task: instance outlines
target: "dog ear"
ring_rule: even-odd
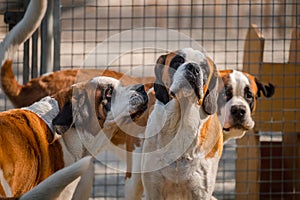
[[[89,116],[90,110],[89,103],[86,103],[86,93],[79,87],[72,87],[73,89],[73,94],[72,98],[65,102],[65,103],[58,114],[52,121],[55,130],[58,134],[62,134],[66,132],[70,127],[75,126],[74,122],[76,121],[76,125],[84,125],[86,122],[86,120],[89,120]],[[75,114],[76,116],[72,115]]]
[[[257,86],[258,89],[257,96],[258,97],[262,96],[261,95],[261,91],[262,92],[264,96],[268,98],[273,96],[275,92],[275,88],[273,84],[269,83],[267,84],[258,80],[259,79],[255,78],[255,82]]]
[[[162,79],[164,67],[165,67],[165,63],[167,55],[161,55],[158,59],[155,66],[155,74],[156,78],[154,84],[154,88],[156,99],[157,99],[165,104],[169,102],[169,96],[168,91],[164,84]]]
[[[207,84],[209,84],[208,89],[204,97],[203,104],[204,105],[202,105],[205,112],[209,115],[210,115],[216,112],[218,108],[218,103],[217,105],[219,90],[219,77],[218,73],[214,68],[214,70],[210,83]]]
[[[52,125],[53,125],[55,130],[58,134],[62,134],[66,132],[71,126],[73,122],[73,116],[72,107],[72,103],[69,101],[67,101],[63,106],[58,114],[52,121]]]

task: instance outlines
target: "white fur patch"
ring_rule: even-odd
[[[91,156],[87,156],[73,164],[58,171],[50,176],[21,197],[21,199],[65,199],[63,200],[70,199],[87,199],[90,193],[92,183],[90,174],[93,174],[94,169],[92,163],[93,158]],[[75,187],[71,188],[65,186],[75,183]],[[79,178],[82,178],[78,184]],[[82,182],[83,177],[85,180]],[[87,177],[90,180],[86,180]]]
[[[8,183],[5,178],[2,170],[0,168],[0,183],[2,187],[4,190],[5,196],[8,197],[12,197],[12,194],[11,189]]]
[[[197,103],[192,103],[186,99],[179,101],[173,99],[165,105],[157,101],[152,112],[149,117],[145,135],[146,138],[143,146],[142,165],[142,180],[145,190],[146,198],[153,199],[191,199],[191,195],[195,193],[194,199],[210,199],[214,187],[218,164],[218,153],[215,154],[214,158],[206,159],[204,152],[199,149],[199,131],[208,118],[207,116]]]
[[[243,96],[244,88],[248,85],[250,85],[250,83],[248,79],[242,72],[234,70],[230,75],[230,78],[231,84],[233,88],[233,95],[236,96]]]
[[[52,124],[52,120],[56,117],[59,112],[59,109],[57,101],[53,98],[48,96],[46,97],[45,97],[39,101],[27,107],[21,108],[24,110],[28,110],[38,115],[47,125],[51,130],[53,133],[54,131],[54,129]]]
[[[198,50],[195,50],[191,48],[184,48],[181,50],[179,50],[185,53],[186,54],[185,57],[185,61],[188,62],[193,61],[199,64],[200,63],[206,60],[206,57],[204,53]]]
[[[114,88],[118,88],[119,84],[120,86],[120,81],[114,78],[102,76],[97,76],[99,77],[96,77],[90,80],[91,83],[96,83],[96,85],[103,84],[112,84]]]

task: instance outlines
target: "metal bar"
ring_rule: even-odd
[[[295,15],[297,19],[296,20],[296,26],[299,26],[300,24],[300,5],[299,1],[296,1],[297,5],[296,3],[296,11]]]
[[[53,25],[52,27],[53,21],[53,0],[49,0],[48,3],[47,11],[41,25],[41,66],[40,73],[41,75],[45,73],[50,72],[53,70],[53,58],[52,60],[53,54]]]
[[[61,15],[61,8],[60,10],[61,1],[59,0],[55,0],[54,3],[53,16],[53,20],[54,38],[54,61],[53,71],[56,71],[60,70],[60,53],[61,33],[61,23],[60,19]]]
[[[24,44],[23,53],[24,51],[23,62],[23,84],[27,83],[29,79],[29,40],[27,40]]]
[[[32,67],[31,72],[31,78],[34,78],[38,76],[38,39],[39,35],[38,30],[37,31],[36,30],[32,36],[32,45],[31,49],[32,47],[31,63]]]
[[[29,73],[30,69],[29,64],[29,59],[30,49],[29,51],[30,43],[30,39],[26,40],[23,46],[23,84],[27,83],[29,80]],[[28,6],[29,2],[30,1],[26,0],[24,2],[24,10],[26,10]]]

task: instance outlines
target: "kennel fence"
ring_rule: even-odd
[[[254,0],[217,0],[211,1],[199,0],[167,1],[149,0],[49,0],[47,15],[41,27],[29,41],[20,48],[14,62],[14,69],[20,82],[25,82],[29,79],[45,72],[50,72],[54,70],[90,66],[89,59],[99,59],[100,64],[92,67],[105,67],[137,76],[153,76],[153,67],[156,60],[161,54],[179,47],[194,46],[205,49],[208,55],[212,57],[219,69],[236,69],[248,71],[265,81],[272,81],[281,92],[272,99],[260,99],[258,108],[255,114],[257,121],[257,128],[247,134],[242,140],[232,141],[224,146],[224,153],[219,164],[219,168],[214,196],[221,199],[299,199],[300,191],[298,177],[300,173],[298,146],[299,101],[299,89],[300,84],[299,59],[300,55],[299,34],[292,38],[292,33],[300,24],[300,3],[296,0]],[[124,173],[116,170],[125,166],[124,162],[108,152],[101,154],[101,159],[95,163],[95,173],[93,190],[91,194],[91,199],[122,199],[124,195]],[[9,31],[9,25],[3,22],[9,11],[14,18],[26,9],[27,1],[16,1],[0,0],[1,38]],[[13,108],[1,91],[1,110]],[[283,63],[289,63],[293,71],[288,71]],[[297,59],[289,60],[291,54],[296,55]],[[267,74],[264,67],[266,62],[269,66]],[[296,46],[291,50],[290,44]],[[287,116],[286,111],[293,113]],[[286,126],[291,127],[287,132]]]

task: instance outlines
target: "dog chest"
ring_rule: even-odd
[[[202,197],[210,197],[211,194],[214,188],[218,165],[218,154],[217,152],[213,158],[206,159],[203,157],[199,156],[199,158],[191,160],[185,158],[181,158],[171,164],[167,167],[161,170],[160,172],[163,177],[164,183],[163,193],[166,195],[168,194],[170,196],[166,196],[166,199],[170,199],[174,197],[184,199],[191,199],[195,192]]]
[[[161,170],[162,175],[166,178],[166,180],[176,183],[183,182],[193,179],[199,179],[199,181],[204,178],[209,177],[211,178],[216,175],[214,175],[216,169],[217,169],[218,161],[217,157],[218,159],[217,152],[213,158],[206,158],[202,155],[198,154],[198,158],[190,159],[183,157],[179,158],[179,159],[173,162],[166,167]],[[204,185],[207,183],[203,183]]]

